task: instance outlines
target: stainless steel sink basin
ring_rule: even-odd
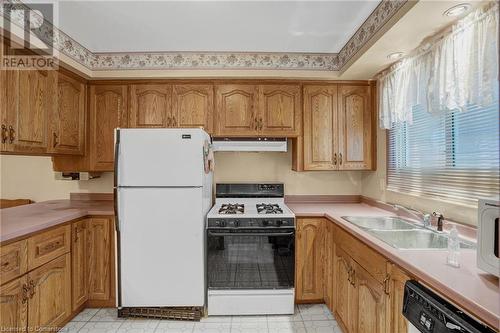
[[[344,216],[343,219],[363,229],[370,234],[385,242],[395,248],[402,249],[447,249],[448,245],[448,235],[431,230],[397,217],[386,216],[376,217],[354,216]],[[477,248],[475,244],[466,240],[460,239],[460,247],[464,249],[472,249]]]
[[[448,235],[438,233],[431,230],[422,229],[404,230],[378,230],[372,229],[367,231],[374,236],[385,242],[393,247],[400,249],[446,249],[448,245]],[[475,244],[461,239],[460,242],[460,247],[463,249],[471,249],[475,248]]]
[[[349,216],[343,216],[342,218],[351,223],[361,228],[366,229],[391,230],[399,230],[414,229],[418,227],[414,224],[406,221],[398,217],[384,217],[386,216],[378,217],[371,217]]]

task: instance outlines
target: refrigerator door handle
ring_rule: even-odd
[[[120,139],[120,128],[117,128],[115,131],[115,142],[114,161],[114,187],[116,188],[118,185],[118,165],[119,159]]]
[[[113,190],[114,209],[115,219],[115,228],[117,233],[119,233],[120,229],[119,215],[118,210],[118,189],[116,186]]]

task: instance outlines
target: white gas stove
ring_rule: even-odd
[[[295,217],[293,213],[284,203],[284,184],[216,184],[216,203],[207,215],[207,261],[208,283],[208,315],[252,315],[275,314],[294,314],[294,275]]]

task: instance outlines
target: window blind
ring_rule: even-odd
[[[498,196],[500,184],[499,179],[500,161],[499,130],[500,126],[498,96],[495,102],[488,106],[468,105],[466,111],[453,111],[430,113],[425,111],[422,106],[413,106],[413,124],[405,122],[393,124],[388,136],[388,177],[387,182],[389,190],[418,195],[437,198],[469,204],[475,204],[478,198]]]

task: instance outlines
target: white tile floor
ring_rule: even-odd
[[[286,316],[243,316],[211,317],[205,318],[198,322],[137,319],[129,319],[117,318],[116,309],[86,309],[79,314],[60,331],[64,333],[138,333],[237,333],[342,333],[327,306],[320,304],[313,305],[298,305],[294,315]]]

